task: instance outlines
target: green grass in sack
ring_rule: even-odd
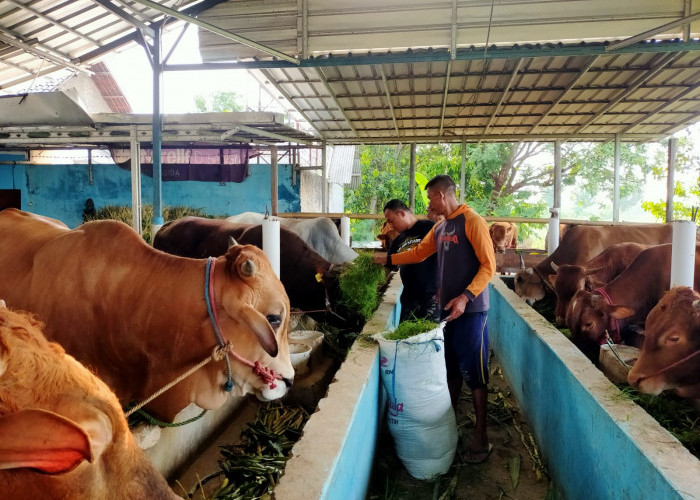
[[[384,338],[388,340],[403,340],[434,329],[439,325],[436,322],[425,319],[416,319],[406,320],[400,323],[394,331],[384,336]]]
[[[380,295],[378,290],[379,286],[383,282],[385,275],[383,267],[373,262],[372,254],[363,252],[340,274],[339,284],[342,296],[341,301],[345,306],[361,315],[366,320],[371,316],[379,305]]]

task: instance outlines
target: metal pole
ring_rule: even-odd
[[[322,156],[321,160],[322,168],[322,178],[321,182],[322,198],[322,202],[321,213],[328,213],[327,192],[327,163],[326,145],[325,140],[322,144]]]
[[[619,222],[620,189],[620,135],[615,133],[614,150],[614,165],[613,205],[613,222]]]
[[[155,35],[153,41],[153,104],[152,127],[153,183],[153,207],[152,238],[164,223],[162,212],[162,175],[161,152],[162,118],[161,114],[162,96],[162,55],[161,38],[162,32],[160,27],[155,29]]]
[[[460,191],[459,200],[460,204],[465,204],[466,178],[466,173],[465,175],[466,167],[466,138],[463,138],[462,142],[461,157],[460,185]]]
[[[416,163],[416,144],[412,143],[410,146],[410,161],[409,184],[409,209],[411,212],[415,212],[415,185]]]
[[[675,180],[675,169],[677,150],[677,138],[671,137],[668,142],[668,160],[667,183],[666,219],[666,223],[670,223],[673,219],[673,204]]]
[[[278,215],[278,167],[277,148],[274,144],[270,146],[271,168],[271,215],[276,216]]]
[[[140,144],[137,139],[136,130],[136,126],[132,124],[131,129],[131,181],[132,203],[132,226],[141,236],[142,232],[142,211],[141,188],[141,174],[140,151]]]
[[[554,146],[554,171],[553,194],[553,208],[559,211],[561,208],[561,186],[562,164],[561,141],[555,141]]]

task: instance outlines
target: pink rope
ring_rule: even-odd
[[[622,342],[621,334],[619,326],[619,321],[611,316],[609,319],[609,325],[611,329],[614,327],[612,339],[615,344]],[[609,294],[602,288],[597,288],[592,292],[597,293],[603,297],[609,305],[613,305],[612,300]],[[606,343],[604,334],[599,341],[600,345],[604,345]]]

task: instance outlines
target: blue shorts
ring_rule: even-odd
[[[444,330],[445,342],[445,355],[448,380],[462,376],[471,390],[487,386],[489,378],[488,365],[488,342],[487,311],[482,312],[466,313],[455,319],[446,323]]]

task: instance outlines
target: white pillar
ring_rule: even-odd
[[[559,244],[559,226],[560,222],[559,215],[559,207],[550,208],[551,216],[549,220],[549,224],[547,236],[547,242],[548,254],[551,255],[557,248]]]
[[[350,218],[346,216],[342,216],[340,222],[340,234],[342,239],[346,245],[350,246]]]
[[[132,125],[131,130],[130,148],[131,150],[131,183],[132,205],[132,226],[141,236],[142,232],[142,227],[141,223],[142,219],[141,181],[140,146],[140,144],[136,137],[136,127]],[[151,240],[155,237],[155,232],[153,232]]]
[[[269,261],[275,274],[279,279],[280,275],[280,223],[278,219],[266,218],[262,222],[262,238],[263,250]]]
[[[672,253],[671,274],[670,287],[679,286],[685,286],[693,288],[694,280],[696,240],[696,226],[695,222],[689,221],[673,221]]]

